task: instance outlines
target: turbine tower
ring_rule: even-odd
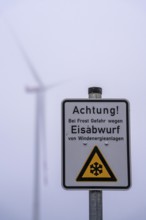
[[[46,143],[45,124],[45,91],[41,84],[37,87],[35,87],[27,88],[27,92],[35,92],[36,96],[36,116],[35,135],[35,145],[34,164],[34,184],[33,203],[33,220],[40,220],[41,218],[41,197],[40,199],[41,191],[41,183],[41,163],[43,166],[44,176],[44,184],[46,185],[48,181],[47,168],[47,148]],[[41,162],[41,151],[43,154],[43,164]],[[42,147],[42,152],[41,150]]]

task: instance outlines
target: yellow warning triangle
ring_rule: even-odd
[[[77,181],[117,181],[116,177],[115,176],[105,159],[100,151],[97,146],[95,146],[88,158],[80,172],[76,180]]]

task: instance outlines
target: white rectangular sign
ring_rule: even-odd
[[[123,99],[72,99],[70,100],[64,100],[62,106],[63,121],[62,125],[63,133],[63,186],[66,188],[85,188],[89,189],[93,188],[108,189],[112,188],[116,189],[125,189],[130,187],[130,169],[129,136],[129,104],[127,100]]]

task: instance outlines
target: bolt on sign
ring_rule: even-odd
[[[130,187],[130,163],[129,140],[129,102],[124,99],[75,99],[67,100],[69,99],[63,101],[62,106],[62,114],[63,144],[63,153],[62,157],[63,171],[63,186],[66,188],[71,188],[80,189],[78,188],[89,189],[95,188],[104,189],[126,189]]]

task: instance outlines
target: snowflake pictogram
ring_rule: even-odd
[[[97,176],[102,173],[102,165],[96,162],[91,165],[90,166],[90,173],[95,174],[93,175]]]

